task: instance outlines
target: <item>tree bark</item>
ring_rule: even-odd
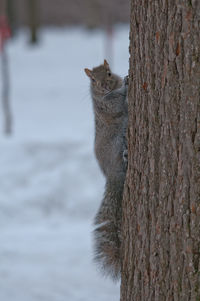
[[[129,113],[128,146],[129,163],[124,193],[122,230],[123,236],[123,253],[121,295],[121,301],[171,301],[200,300],[200,1],[196,0],[170,1],[165,0],[161,1],[131,0],[130,62]]]

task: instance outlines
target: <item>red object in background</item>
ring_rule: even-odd
[[[0,51],[2,51],[4,43],[11,35],[11,31],[6,16],[0,16]]]

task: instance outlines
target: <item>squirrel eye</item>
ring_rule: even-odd
[[[96,82],[94,78],[92,78],[92,82]]]
[[[108,72],[108,76],[111,76],[111,72]]]

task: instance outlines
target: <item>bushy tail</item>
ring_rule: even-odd
[[[94,231],[95,253],[95,260],[99,265],[104,274],[111,276],[115,281],[120,277],[121,267],[121,230],[122,208],[123,189],[124,183],[124,179],[120,179],[109,181],[107,183],[103,201],[95,218],[95,222],[94,223],[96,227]]]

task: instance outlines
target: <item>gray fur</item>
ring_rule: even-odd
[[[91,94],[93,102],[93,106],[95,117],[95,153],[100,167],[106,179],[106,184],[104,197],[95,218],[94,242],[95,246],[95,260],[99,263],[101,268],[104,273],[110,275],[115,279],[120,276],[121,262],[120,250],[121,246],[121,226],[122,210],[121,206],[123,194],[123,189],[127,165],[127,153],[126,132],[128,119],[127,104],[127,90],[128,82],[126,77],[124,81],[116,75],[112,73],[112,86],[115,88],[109,91],[101,89],[101,85],[95,83],[100,77],[99,72],[101,76],[100,83],[104,82],[104,87],[106,86],[105,81],[106,73],[102,76],[105,66],[101,66],[94,68],[90,76],[92,79],[96,78],[95,82],[91,79]]]

